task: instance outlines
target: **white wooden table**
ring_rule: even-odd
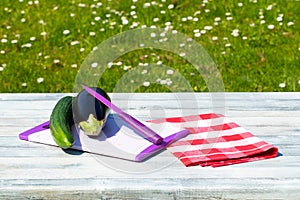
[[[0,94],[0,199],[121,199],[263,199],[300,199],[300,93],[225,93],[212,103],[212,100],[217,94],[203,93],[193,94],[158,93],[160,94],[110,94],[113,102],[133,115],[142,120],[158,117],[167,117],[211,112],[219,110],[239,124],[264,140],[278,147],[282,156],[272,159],[216,168],[204,167],[186,167],[168,152],[164,151],[141,164],[130,164],[129,168],[122,171],[123,167],[110,165],[111,160],[104,158],[100,159],[87,153],[67,153],[58,148],[19,140],[18,134],[49,119],[51,111],[58,99],[67,94]],[[140,167],[151,166],[143,173]],[[138,173],[134,173],[135,168]]]

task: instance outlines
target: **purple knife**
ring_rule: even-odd
[[[86,90],[86,91],[97,99],[105,105],[115,112],[129,125],[134,129],[143,137],[153,143],[157,145],[159,145],[163,142],[163,138],[151,129],[127,113],[126,113],[119,108],[115,105],[102,96],[92,89],[84,85],[81,86]]]

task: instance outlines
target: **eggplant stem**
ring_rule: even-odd
[[[80,126],[86,135],[93,136],[98,136],[100,134],[104,121],[105,120],[98,120],[92,115],[94,114],[90,114],[88,119],[87,121],[83,121],[79,123]]]

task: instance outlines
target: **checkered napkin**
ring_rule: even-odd
[[[204,114],[162,119],[151,120],[152,123],[159,123],[170,122],[177,126],[179,125],[190,131],[190,134],[174,143],[170,145],[167,149],[186,166],[196,166],[194,165],[217,167],[260,160],[277,157],[278,153],[278,148],[260,139],[228,118],[220,114],[210,113],[208,114]]]

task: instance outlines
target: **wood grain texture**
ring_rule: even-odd
[[[27,129],[48,120],[55,103],[63,96],[72,94],[0,94],[0,199],[300,199],[300,93],[226,93],[222,94],[200,93],[172,93],[130,94],[118,93],[110,95],[114,103],[139,119],[144,120],[162,117],[168,117],[219,111],[264,140],[277,146],[282,156],[272,159],[223,167],[217,168],[185,167],[168,152],[164,151],[142,163],[128,163],[128,161],[116,162],[111,158],[72,151],[67,152],[55,147],[18,140],[18,134]],[[141,170],[145,168],[145,173]]]

